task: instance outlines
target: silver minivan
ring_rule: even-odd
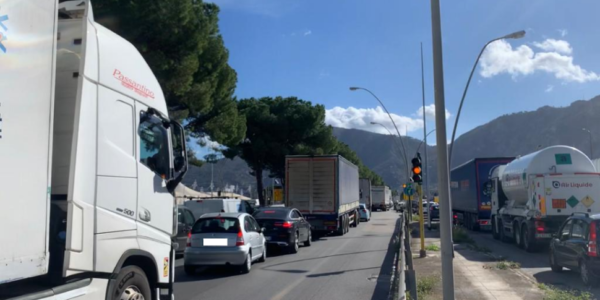
[[[184,269],[187,274],[194,274],[197,268],[201,266],[240,266],[242,273],[248,273],[254,261],[264,262],[267,256],[265,239],[263,235],[263,230],[252,216],[246,213],[211,213],[202,215],[195,223],[189,235],[184,257]]]

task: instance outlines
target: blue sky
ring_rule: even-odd
[[[327,122],[336,126],[358,128],[382,133],[383,129],[369,124],[373,120],[391,125],[370,95],[363,91],[349,92],[348,87],[359,86],[368,88],[378,95],[404,129],[408,125],[408,135],[422,139],[422,122],[418,113],[421,103],[419,43],[424,42],[426,105],[434,103],[430,11],[430,2],[423,0],[214,0],[221,7],[220,28],[230,55],[230,64],[238,73],[237,97],[294,96],[324,105],[328,112]],[[544,105],[565,106],[576,100],[587,99],[600,94],[600,32],[595,21],[600,10],[600,1],[516,0],[489,1],[477,0],[442,1],[442,21],[446,99],[446,107],[449,113],[449,136],[461,95],[471,68],[482,46],[489,40],[522,29],[527,31],[526,38],[492,44],[485,53],[471,84],[458,128],[458,135],[506,113],[534,110]],[[427,129],[435,128],[431,117]],[[434,144],[435,139],[430,138],[429,143]]]

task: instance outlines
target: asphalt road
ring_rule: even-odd
[[[399,215],[389,210],[389,212],[374,212],[370,222],[361,222],[358,228],[351,228],[349,233],[340,237],[326,236],[314,241],[311,247],[301,247],[297,254],[286,254],[279,251],[271,251],[265,263],[254,263],[250,274],[240,274],[233,269],[211,268],[203,270],[194,276],[187,276],[183,270],[183,258],[176,261],[176,272],[175,297],[179,300],[278,300],[282,299],[321,300],[326,299],[331,300],[340,299],[349,300],[360,299],[383,300],[387,299],[391,284],[392,265],[395,253],[390,244]]]
[[[597,285],[591,288],[585,287],[582,283],[578,272],[565,269],[560,273],[552,272],[549,266],[549,249],[544,249],[535,253],[529,253],[519,248],[512,243],[505,243],[493,239],[491,233],[483,232],[477,232],[469,231],[469,235],[474,239],[477,244],[487,247],[496,255],[504,256],[505,260],[519,262],[521,265],[520,271],[534,278],[539,283],[550,284],[562,289],[567,289],[584,290],[593,294],[595,299],[600,298],[600,287]]]

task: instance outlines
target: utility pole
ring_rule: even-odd
[[[445,108],[443,66],[442,40],[440,8],[440,0],[431,0],[432,43],[433,53],[434,75],[434,85],[436,120],[436,137],[438,156],[438,188],[440,207],[440,225],[441,247],[443,300],[454,300],[453,255],[453,247],[451,237],[452,231],[450,212],[449,191],[450,193],[449,181],[447,141],[446,131]]]
[[[428,182],[429,175],[427,174],[428,170],[427,140],[426,118],[425,109],[425,97],[424,76],[424,72],[423,53],[422,42],[421,45],[420,50],[421,55],[422,91],[422,103],[423,121],[424,127],[423,125],[424,139],[423,141],[424,145],[424,155],[425,159],[424,168],[425,172],[422,172],[425,182],[424,186],[425,188],[423,195],[426,196],[427,200],[428,224],[428,228],[431,229],[431,212],[430,208],[431,202],[429,197]]]

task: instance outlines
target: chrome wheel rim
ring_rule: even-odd
[[[298,234],[297,236],[296,234],[294,247],[297,251],[299,247],[298,243],[299,244]]]
[[[120,297],[120,300],[146,300],[141,292],[137,287],[132,285],[133,286],[129,286],[125,289],[123,291]]]
[[[248,255],[246,265],[247,263],[247,269],[250,270],[252,261],[252,258],[250,252]]]

